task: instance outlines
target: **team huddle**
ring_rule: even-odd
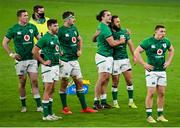
[[[145,102],[147,118],[146,118],[149,123],[156,123],[156,120],[152,117],[153,97],[154,93],[157,92],[157,113],[158,111],[157,121],[168,122],[163,113],[165,88],[167,83],[166,73],[166,69],[170,64],[174,54],[174,50],[173,46],[165,36],[166,28],[162,25],[156,25],[154,35],[142,41],[139,46],[135,49],[128,29],[122,29],[118,15],[111,15],[110,11],[106,10],[102,10],[97,16],[96,19],[100,22],[92,40],[97,43],[97,52],[95,56],[95,60],[98,72],[98,78],[94,92],[94,101],[93,108],[88,107],[84,94],[81,69],[78,60],[82,53],[82,49],[83,41],[78,30],[75,26],[75,17],[74,12],[67,11],[62,14],[62,18],[64,22],[60,28],[57,21],[58,20],[45,17],[44,8],[43,6],[38,5],[33,8],[34,12],[29,22],[28,12],[25,10],[17,10],[18,23],[9,29],[3,40],[3,46],[7,53],[14,59],[16,63],[15,65],[16,73],[19,79],[19,90],[21,103],[22,107],[21,112],[27,112],[26,101],[26,92],[25,88],[27,76],[29,77],[32,88],[32,92],[37,105],[37,111],[43,112],[43,116],[42,119],[49,121],[62,119],[62,117],[55,115],[52,110],[53,100],[53,95],[56,82],[60,80],[60,84],[59,95],[63,106],[62,113],[65,114],[71,114],[73,113],[67,105],[67,97],[66,90],[71,76],[76,86],[76,93],[81,105],[82,109],[80,112],[85,113],[95,113],[102,109],[120,108],[118,101],[118,87],[120,74],[123,74],[126,82],[129,100],[127,105],[131,108],[136,109],[137,107],[134,101],[133,95],[134,86],[132,80],[132,69],[127,52],[127,44],[131,52],[134,64],[139,62],[145,69],[147,92],[146,100]],[[38,86],[38,67],[41,63],[41,73],[44,86],[44,91],[41,102]],[[107,104],[107,88],[110,78],[112,78],[112,93],[113,105]],[[15,52],[12,52],[8,45],[12,38],[14,41]],[[146,51],[147,61],[146,63],[141,56],[142,51]],[[168,50],[168,58],[165,60],[166,52]]]

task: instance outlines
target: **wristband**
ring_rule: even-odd
[[[12,57],[15,55],[12,53],[10,53],[9,56]]]

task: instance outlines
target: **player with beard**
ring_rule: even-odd
[[[41,5],[37,5],[33,7],[33,13],[31,18],[29,22],[33,24],[37,27],[38,31],[42,37],[48,30],[47,25],[47,20],[48,22],[49,18],[45,16],[45,10],[43,6]],[[35,40],[35,44],[37,41],[38,40]]]
[[[98,70],[98,78],[95,89],[95,95],[93,107],[94,109],[111,108],[111,104],[110,106],[107,102],[107,94],[106,96],[108,81],[109,83],[109,79],[112,73],[113,61],[113,47],[117,46],[117,45],[125,43],[125,39],[124,38],[120,38],[116,40],[113,39],[112,33],[108,25],[111,23],[111,12],[107,10],[103,10],[99,12],[99,13],[96,17],[96,19],[100,22],[96,31],[95,35],[93,36],[93,40],[94,42],[97,41],[98,50],[95,56],[95,59]],[[101,100],[101,104],[100,102]]]
[[[113,65],[112,82],[112,91],[113,103],[113,107],[118,108],[120,108],[118,102],[117,97],[118,91],[118,87],[120,74],[123,74],[124,77],[126,82],[128,95],[129,101],[128,106],[132,108],[137,108],[137,107],[133,101],[133,90],[132,73],[132,69],[129,58],[128,59],[127,46],[127,44],[133,57],[134,59],[134,46],[132,40],[131,40],[129,31],[126,30],[128,29],[122,29],[121,27],[120,20],[118,16],[114,15],[112,18],[111,22],[110,27],[112,31],[113,37],[115,40],[121,38],[119,37],[124,37],[125,39],[125,43],[123,44],[121,44],[113,48],[113,58],[114,60]]]
[[[47,22],[47,26],[49,30],[50,31],[46,32],[44,36],[40,39],[34,47],[32,51],[34,55],[34,56],[42,65],[41,64],[42,77],[44,84],[44,91],[42,105],[43,103],[43,118],[41,119],[50,121],[53,120],[57,120],[62,117],[58,117],[54,114],[53,113],[52,108],[53,100],[52,96],[54,91],[55,86],[55,82],[59,80],[59,70],[60,52],[59,48],[60,46],[59,41],[57,35],[56,35],[58,31],[58,24],[56,19],[49,19]],[[41,57],[39,53],[39,50],[42,49],[44,56],[44,58]]]

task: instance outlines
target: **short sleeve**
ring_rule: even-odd
[[[14,37],[14,33],[12,28],[8,29],[8,30],[5,36],[9,39],[15,38]]]
[[[41,49],[44,47],[45,47],[46,43],[46,41],[43,37],[39,39],[36,45],[38,47]]]
[[[167,42],[167,48],[168,50],[171,46],[171,43],[167,38],[166,44]]]
[[[141,42],[140,45],[144,50],[146,50],[148,46],[147,41],[145,40]]]
[[[75,26],[75,29],[77,33],[77,38],[79,36],[79,32]]]
[[[107,38],[113,35],[112,34],[112,33],[109,27],[108,26],[104,28],[103,34],[105,38]]]

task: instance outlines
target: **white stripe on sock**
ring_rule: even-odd
[[[129,86],[127,86],[127,90],[133,90],[133,85]]]
[[[49,100],[42,100],[42,103],[49,103]]]
[[[95,97],[94,100],[95,101],[99,100],[100,98]]]
[[[35,99],[40,98],[40,95],[39,94],[35,94],[34,97]]]
[[[157,108],[158,113],[159,111],[163,111],[163,108]]]
[[[146,109],[146,112],[152,112],[152,110],[153,109],[150,108]]]
[[[59,94],[66,94],[66,92],[60,91],[59,90]]]
[[[25,97],[21,97],[20,95],[20,100],[26,99],[26,95]]]
[[[112,87],[112,92],[117,92],[118,90],[118,88],[116,88]]]
[[[101,99],[106,99],[107,98],[107,94],[102,94],[101,97]]]
[[[53,99],[51,98],[49,98],[49,101],[53,102]]]

